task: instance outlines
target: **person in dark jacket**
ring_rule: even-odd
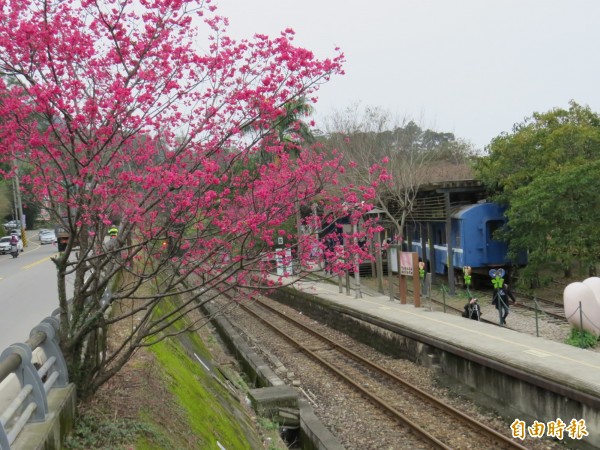
[[[492,303],[499,312],[500,318],[500,324],[505,326],[506,322],[506,318],[509,313],[509,304],[513,304],[516,303],[516,299],[514,295],[507,284],[505,282],[501,288],[494,289],[493,298]]]
[[[464,307],[464,311],[462,315],[463,317],[468,318],[479,321],[481,317],[481,311],[480,306],[477,298],[470,298],[466,305]]]

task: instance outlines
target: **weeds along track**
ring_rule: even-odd
[[[306,358],[300,365],[311,372],[302,376],[318,376],[331,378],[331,374],[343,382],[343,388],[353,392],[348,394],[355,401],[364,402],[364,414],[381,414],[380,426],[389,429],[398,429],[398,423],[403,424],[402,430],[410,430],[410,436],[403,437],[403,445],[408,445],[407,439],[416,439],[414,448],[486,448],[525,449],[519,443],[436,398],[407,381],[400,376],[373,362],[319,332],[300,315],[297,319],[279,311],[278,304],[269,300],[256,298],[249,302],[240,304],[242,310],[277,336],[279,343],[274,345],[281,352],[293,354],[295,359]]]

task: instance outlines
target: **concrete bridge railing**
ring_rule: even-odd
[[[59,449],[67,433],[71,430],[76,410],[75,386],[69,380],[66,364],[59,346],[57,334],[59,323],[57,317],[47,317],[31,331],[29,339],[25,342],[11,345],[0,354],[0,450],[35,449]]]

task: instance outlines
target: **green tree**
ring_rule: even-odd
[[[244,132],[247,136],[251,136],[253,142],[258,144],[258,152],[249,157],[251,165],[254,158],[259,162],[269,162],[273,161],[273,156],[269,149],[270,146],[278,146],[283,144],[287,152],[294,157],[298,157],[301,151],[302,145],[309,145],[315,142],[315,138],[310,126],[305,120],[313,114],[313,108],[305,97],[301,96],[293,99],[279,108],[279,116],[269,123],[252,122],[244,127]]]
[[[600,168],[600,158],[585,165],[567,165],[555,174],[544,174],[539,176],[529,184],[516,191],[507,214],[510,224],[511,244],[516,249],[529,249],[529,264],[522,272],[527,279],[537,279],[539,268],[551,263],[558,263],[567,273],[576,261],[593,272],[600,248],[600,233],[597,228],[600,221],[600,201],[597,193],[600,188],[600,179],[598,175]]]
[[[558,262],[567,272],[576,260],[591,269],[600,251],[600,231],[597,193],[600,185],[597,175],[600,164],[600,117],[591,110],[572,101],[567,109],[557,108],[544,113],[535,113],[523,122],[514,126],[512,134],[506,133],[492,140],[487,155],[476,162],[475,170],[478,175],[495,194],[495,199],[508,206],[507,213],[510,227],[502,232],[502,237],[508,241],[510,252],[513,257],[520,251],[528,251],[528,267],[521,272],[523,280],[533,281],[538,279],[541,268],[548,264]]]
[[[4,180],[0,180],[0,220],[4,221],[8,218],[11,218],[12,209],[12,192],[10,189],[10,184]]]
[[[310,144],[315,142],[315,138],[310,126],[304,119],[310,117],[314,112],[312,106],[305,97],[299,97],[284,105],[284,113],[279,120],[274,123],[274,127],[280,140],[287,144],[293,144],[295,148],[303,144]]]
[[[292,99],[278,109],[279,114],[276,119],[271,122],[265,123],[252,122],[244,127],[244,134],[252,139],[257,145],[258,150],[237,161],[233,169],[237,173],[243,170],[248,170],[257,178],[261,177],[260,170],[261,164],[274,162],[281,163],[279,156],[274,156],[270,149],[283,145],[285,151],[293,159],[298,158],[303,149],[315,143],[316,139],[310,124],[306,120],[313,114],[314,109],[305,96],[299,96]],[[300,236],[302,210],[308,211],[305,215],[310,214],[310,207],[300,204],[296,208],[296,217],[290,217],[281,227],[291,234],[297,232]]]

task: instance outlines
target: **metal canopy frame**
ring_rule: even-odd
[[[413,210],[409,215],[408,219],[415,222],[446,222],[452,214],[462,206],[474,203],[481,200],[485,199],[485,188],[481,180],[461,180],[429,183],[420,186]]]

